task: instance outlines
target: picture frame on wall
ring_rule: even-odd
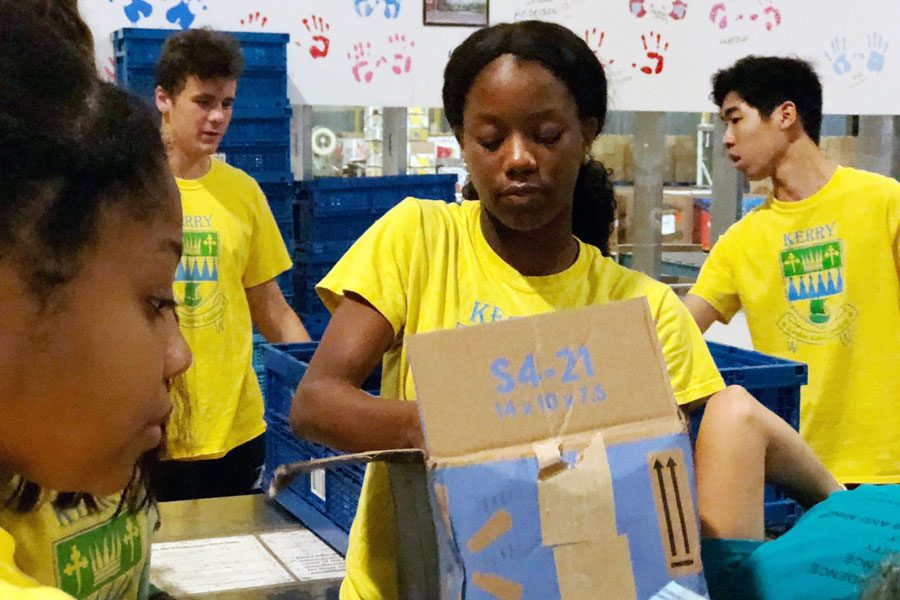
[[[489,25],[489,0],[423,0],[423,23],[427,26],[483,27]]]

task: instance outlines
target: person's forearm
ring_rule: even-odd
[[[259,330],[269,343],[292,343],[307,342],[312,340],[304,327],[297,314],[286,304],[279,310],[279,314],[268,320],[261,319],[257,324]]]
[[[301,384],[295,397],[291,413],[291,426],[297,435],[345,452],[359,452],[390,449],[423,447],[423,443],[416,403],[373,397],[349,383],[336,380],[320,380],[309,384]]]

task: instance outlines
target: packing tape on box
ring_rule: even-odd
[[[626,574],[632,572],[627,537],[618,535],[615,519],[615,507],[611,475],[603,435],[598,433],[581,453],[575,465],[557,470],[555,474],[538,478],[538,500],[540,512],[542,544],[553,548],[561,598],[565,600],[634,600],[636,596],[632,577],[613,577],[601,591],[596,588],[596,572]],[[557,440],[550,443],[533,445],[540,465],[551,469],[562,461],[559,451],[560,444]],[[554,462],[553,443],[560,461]]]

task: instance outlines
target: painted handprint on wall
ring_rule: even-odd
[[[647,34],[642,34],[641,37],[644,53],[644,59],[640,64],[632,62],[632,66],[639,69],[642,74],[649,75],[657,75],[663,72],[665,65],[665,54],[669,47],[668,42],[663,38],[661,34],[652,31]]]
[[[111,83],[116,83],[116,63],[114,58],[110,56],[111,57],[107,57],[98,73],[101,79],[102,80]]]
[[[884,67],[885,58],[888,46],[887,42],[880,33],[872,33],[867,36],[867,43],[868,55],[866,63],[867,70],[874,72],[881,72]]]
[[[346,55],[351,63],[351,70],[354,80],[359,83],[370,83],[377,74],[388,71],[396,75],[404,75],[412,71],[413,63],[413,50],[416,46],[416,42],[405,34],[397,33],[389,36],[381,48],[373,47],[372,42],[361,42],[354,44],[352,50]]]
[[[877,32],[868,34],[864,44],[859,40],[849,40],[842,36],[835,37],[824,52],[825,57],[832,72],[837,76],[847,81],[850,86],[858,85],[866,81],[870,75],[877,76],[883,71],[887,57],[888,44],[883,35]]]
[[[196,10],[207,10],[205,0],[180,0],[177,4],[169,9],[166,13],[166,20],[184,30],[190,28],[196,18]]]
[[[654,17],[666,22],[683,20],[686,17],[688,5],[684,0],[628,0],[628,11],[637,18]]]
[[[369,17],[377,14],[381,14],[388,19],[395,19],[399,16],[401,5],[400,0],[353,0],[355,13],[361,17]]]
[[[772,0],[723,0],[713,3],[708,16],[709,21],[718,29],[725,30],[738,28],[748,33],[753,30],[763,30],[771,32],[782,24],[782,13]]]
[[[146,0],[129,0],[122,8],[124,14],[131,24],[135,24],[152,15],[153,9],[153,5]],[[109,0],[110,4],[116,2],[122,4],[117,0]]]
[[[388,57],[381,57],[376,64],[376,67],[387,64],[392,72],[398,75],[410,72],[412,63],[411,49],[415,47],[415,42],[407,39],[405,35],[401,34],[395,34],[388,37],[388,44],[391,49],[388,54]]]
[[[351,64],[351,71],[355,80],[360,83],[370,83],[374,75],[374,65],[372,62],[372,46],[371,42],[358,42],[353,45],[351,52],[347,52],[347,57]]]
[[[597,57],[603,67],[606,68],[615,62],[614,58],[605,59],[602,49],[606,36],[605,31],[600,30],[596,27],[584,30],[583,38],[596,57]]]
[[[268,21],[267,16],[263,15],[258,11],[248,13],[248,17],[240,19],[240,24],[245,27],[257,27],[261,28],[265,27]]]
[[[324,58],[328,56],[331,41],[328,33],[330,30],[330,24],[321,17],[312,14],[311,17],[302,19],[308,41],[305,45],[311,58],[316,59]],[[294,41],[297,46],[304,47],[304,44],[299,41]]]

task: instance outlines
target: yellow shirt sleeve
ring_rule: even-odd
[[[329,311],[334,312],[345,292],[350,291],[363,297],[390,322],[395,334],[399,334],[406,320],[410,272],[415,249],[422,239],[422,207],[417,199],[407,198],[393,208],[370,227],[355,243],[317,286],[317,292]]]
[[[655,310],[655,318],[659,337],[676,401],[680,405],[704,398],[723,389],[725,385],[706,344],[694,320],[684,305],[671,289],[667,289]]]
[[[696,283],[688,293],[696,295],[705,300],[723,316],[725,324],[729,322],[734,315],[742,306],[734,278],[731,243],[735,234],[733,230],[722,235],[712,249],[702,267]]]
[[[264,194],[258,184],[255,184],[256,192],[254,211],[255,216],[247,264],[242,277],[242,284],[246,289],[269,281],[292,267],[292,260]]]

